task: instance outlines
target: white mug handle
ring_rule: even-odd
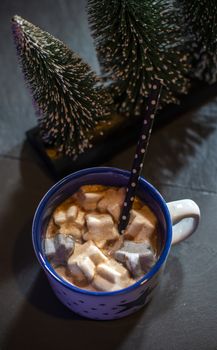
[[[193,201],[189,199],[180,200],[167,203],[168,208],[170,213],[172,224],[172,245],[178,243],[183,240],[190,236],[196,229],[199,223],[200,219],[200,210],[197,204]]]

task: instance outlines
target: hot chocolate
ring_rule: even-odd
[[[74,194],[57,207],[52,216],[49,222],[43,244],[44,252],[53,267],[62,278],[75,285],[81,288],[97,291],[111,291],[121,289],[130,285],[147,273],[156,261],[158,252],[157,245],[157,220],[155,216],[148,206],[143,204],[136,196],[128,225],[123,235],[120,235],[117,228],[125,196],[125,188],[106,187],[99,185],[88,185],[82,187]]]

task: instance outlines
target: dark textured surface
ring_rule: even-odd
[[[0,242],[0,349],[101,349],[140,350],[144,349],[177,350],[193,349],[217,350],[216,326],[217,322],[217,280],[216,276],[217,264],[217,245],[216,222],[217,200],[217,98],[190,113],[184,115],[156,132],[152,137],[143,173],[161,192],[167,201],[189,197],[196,201],[201,208],[202,218],[198,231],[188,240],[172,248],[164,275],[164,279],[155,298],[147,308],[128,318],[116,321],[98,322],[87,320],[72,314],[55,298],[35,258],[31,243],[31,222],[37,203],[52,183],[41,164],[25,141],[25,131],[36,124],[34,113],[28,92],[25,88],[22,75],[18,67],[10,31],[9,18],[16,13],[39,25],[63,40],[97,69],[96,58],[89,35],[86,18],[84,13],[85,1],[67,0],[52,1],[2,0],[0,6],[1,37],[0,42],[0,99],[1,103],[0,126],[0,171],[1,191],[0,224],[1,229]],[[130,169],[134,147],[130,147],[112,158],[106,165]]]
[[[28,140],[31,144],[33,149],[41,159],[51,176],[56,179],[59,179],[71,172],[91,166],[96,166],[111,159],[116,154],[120,152],[136,142],[138,139],[143,122],[144,117],[142,115],[139,117],[132,117],[128,119],[121,115],[113,115],[113,116],[111,125],[105,129],[103,127],[104,136],[100,136],[98,131],[96,138],[93,137],[92,143],[93,147],[85,151],[85,153],[81,154],[74,160],[68,157],[60,157],[56,159],[50,158],[46,152],[46,149],[41,139],[38,127],[31,128],[26,134]],[[171,122],[174,118],[178,118],[184,114],[194,111],[196,107],[198,109],[217,95],[217,83],[212,85],[208,85],[197,80],[191,82],[193,83],[191,89],[187,95],[182,95],[180,99],[180,104],[176,105],[172,104],[165,106],[161,111],[159,109],[154,122],[153,133]]]

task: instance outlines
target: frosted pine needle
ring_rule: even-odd
[[[217,0],[177,0],[179,7],[181,4],[180,18],[185,26],[189,41],[188,48],[192,58],[192,75],[209,83],[213,83],[217,81]]]
[[[90,67],[60,41],[51,35],[18,16],[14,16],[12,20],[12,27],[18,54],[27,83],[30,88],[33,97],[33,101],[37,111],[41,136],[46,144],[56,147],[58,151],[67,155],[75,157],[91,145],[90,141],[93,128],[109,114],[109,108],[111,103],[111,99],[108,93],[99,86],[99,82],[95,74],[91,71]]]
[[[185,75],[189,69],[188,58],[183,51],[184,40],[181,35],[176,21],[177,17],[171,6],[171,1],[161,0],[88,0],[88,7],[89,19],[93,35],[94,36],[99,58],[106,78],[112,82],[111,89],[113,95],[117,103],[119,110],[127,115],[133,114],[138,116],[144,109],[145,103],[154,79],[158,79],[163,82],[164,86],[161,103],[174,103],[178,102],[177,95],[181,93],[187,93],[189,85]]]

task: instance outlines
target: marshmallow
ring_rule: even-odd
[[[84,228],[83,227],[85,223],[85,212],[81,210],[79,210],[77,214],[77,216],[75,220],[74,219],[74,223],[80,228]]]
[[[115,252],[114,256],[116,260],[124,264],[134,277],[140,277],[149,271],[150,269],[154,264],[156,260],[156,259],[155,255],[151,249],[150,245],[147,245],[147,243],[138,243],[131,241],[125,241],[122,248]]]
[[[126,239],[132,239],[138,242],[144,242],[146,239],[148,242],[155,231],[156,230],[157,220],[153,213],[151,211],[147,206],[143,206],[141,210],[133,210],[131,211],[130,220],[128,225],[125,231],[124,236]]]
[[[81,239],[82,238],[82,234],[84,230],[85,220],[85,212],[81,210],[75,205],[71,205],[66,211],[66,221],[60,224],[59,233],[61,233],[67,235],[71,235],[77,239]]]
[[[96,290],[103,291],[112,291],[114,287],[114,284],[108,281],[99,275],[96,275],[93,281],[92,285]],[[119,287],[118,289],[120,289]]]
[[[66,216],[66,212],[62,210],[57,210],[59,209],[55,210],[54,214],[53,215],[54,221],[56,225],[60,225],[64,223],[64,221],[65,223],[67,219]]]
[[[78,207],[76,205],[73,205],[69,206],[66,212],[66,218],[69,220],[75,220],[77,216],[78,211]]]
[[[102,291],[115,290],[121,289],[133,283],[126,268],[112,259],[113,260],[110,260],[106,263],[102,263],[97,266],[96,271],[92,284],[95,288]]]
[[[81,280],[87,278],[90,282],[93,277],[95,273],[96,266],[101,263],[109,261],[108,260],[108,259],[96,246],[92,241],[89,241],[84,244],[80,245],[82,244],[75,243],[75,247],[74,254],[69,257],[68,262],[68,268],[71,273],[76,279]]]
[[[97,274],[98,274],[103,278],[114,284],[115,283],[121,278],[121,274],[113,268],[107,264],[103,263],[105,264],[100,264],[97,269]]]
[[[82,233],[81,229],[77,227],[74,223],[69,221],[70,222],[66,222],[61,225],[60,224],[59,233],[66,235],[70,235],[76,238],[76,239],[80,239],[82,237]]]
[[[94,210],[96,209],[98,201],[103,197],[104,193],[105,192],[85,192],[83,188],[81,187],[76,196],[79,204],[83,209],[87,211]]]
[[[119,264],[116,261],[112,260],[111,260],[107,263],[99,264],[97,268],[97,274],[101,275],[100,276],[113,283],[116,283],[124,279],[129,277],[128,272],[123,266]]]
[[[66,262],[69,256],[73,253],[74,249],[74,244],[75,246],[74,239],[70,236],[66,236],[63,234],[58,234],[52,238],[45,238],[43,241],[43,245],[44,253],[51,262],[55,265],[64,265]]]
[[[107,214],[99,214],[91,213],[86,215],[87,230],[88,230],[83,236],[84,240],[93,240],[99,247],[103,247],[107,241],[111,240],[115,240],[119,238],[119,234],[116,227],[115,226],[111,216]]]
[[[45,255],[49,260],[53,258],[56,252],[56,250],[54,238],[45,238],[42,243],[43,247],[43,250]]]
[[[55,210],[55,211],[53,215],[54,221],[57,225],[60,225],[64,223],[68,220],[75,220],[77,216],[78,211],[78,207],[77,206],[73,204],[67,207],[64,204]]]
[[[77,264],[80,269],[83,273],[89,282],[90,281],[93,279],[95,272],[95,264],[88,256],[84,256],[82,259],[78,260]]]
[[[120,215],[122,206],[124,201],[125,195],[125,189],[123,188],[119,188],[118,190],[114,189],[111,188],[106,191],[104,196],[103,199],[100,200],[97,206],[98,210],[103,213],[108,212],[112,215],[115,221],[118,222]]]

